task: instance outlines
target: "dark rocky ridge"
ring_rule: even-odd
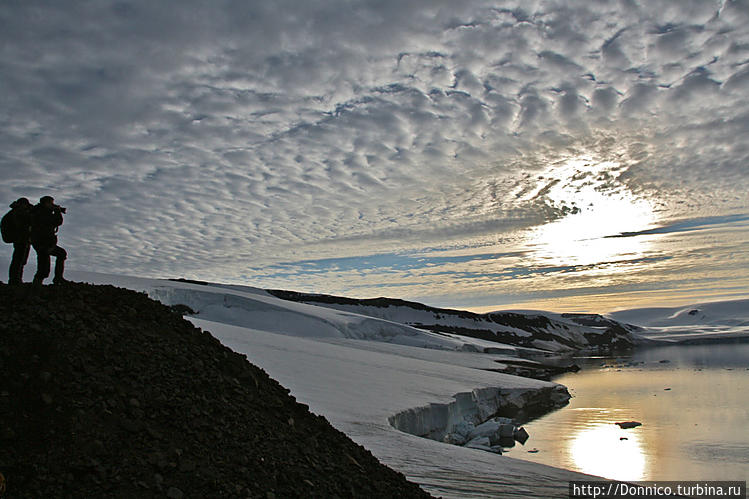
[[[165,306],[139,293],[109,286],[74,284],[33,289],[30,285],[15,287],[0,285],[0,468],[8,488],[3,498],[38,497],[429,497],[402,475],[380,464],[369,452],[332,427],[323,417],[313,415],[267,374]]]

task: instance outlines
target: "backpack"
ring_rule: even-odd
[[[2,220],[0,220],[0,231],[2,236],[2,240],[6,243],[14,243],[18,236],[18,229],[15,222],[15,215],[12,209],[2,217]]]

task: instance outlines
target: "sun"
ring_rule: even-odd
[[[619,178],[621,165],[612,161],[596,161],[589,157],[579,157],[552,166],[539,176],[539,187],[531,194],[533,202],[540,203],[554,214],[555,220],[532,229],[527,242],[537,263],[550,266],[587,266],[609,262],[614,263],[641,257],[647,250],[647,242],[637,238],[615,238],[607,237],[627,232],[639,231],[654,226],[656,219],[652,204],[649,200],[634,194]]]

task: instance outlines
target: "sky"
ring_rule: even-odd
[[[599,312],[641,306],[666,306],[749,296],[749,102],[749,1],[741,0],[460,1],[358,0],[196,1],[8,1],[0,3],[0,202],[51,195],[69,210],[58,237],[69,253],[68,268],[149,277],[176,277],[360,297],[388,296],[477,311],[512,308]],[[33,254],[24,276],[29,280],[35,269]],[[6,267],[11,251],[8,245],[0,261]]]

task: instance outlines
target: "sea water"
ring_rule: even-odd
[[[580,358],[575,360],[583,369],[577,373],[567,373],[553,380],[568,387],[572,396],[569,405],[525,425],[531,437],[524,446],[516,445],[506,455],[618,480],[749,480],[749,344],[722,344],[714,345],[657,347],[636,351],[632,355],[612,358]],[[615,422],[637,421],[641,426],[623,430]]]

